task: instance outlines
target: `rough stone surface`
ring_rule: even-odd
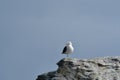
[[[65,58],[61,60],[57,63],[58,67],[58,69],[56,71],[50,72],[43,74],[39,75],[36,80],[120,80],[120,57],[100,57],[102,58],[86,59]]]

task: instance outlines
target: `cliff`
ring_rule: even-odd
[[[50,72],[43,74],[39,75],[36,80],[120,80],[120,57],[100,57],[102,58],[86,59],[79,59],[65,58],[61,60],[57,63],[58,67],[58,69],[56,71]]]

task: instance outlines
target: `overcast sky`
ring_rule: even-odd
[[[56,63],[63,58],[67,56],[66,55],[62,55],[61,53],[66,41],[72,41],[73,45],[75,49],[74,53],[69,56],[72,58],[77,58],[81,59],[86,58],[90,58],[106,56],[119,56],[120,54],[120,0],[0,0],[0,79],[3,80],[34,80],[38,77],[36,76],[45,72],[57,70],[57,66]]]

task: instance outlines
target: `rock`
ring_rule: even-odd
[[[50,72],[43,74],[39,75],[36,80],[120,80],[120,57],[100,57],[102,58],[86,59],[81,59],[81,60],[79,59],[65,58],[61,60],[57,63],[58,67],[58,69],[56,71]]]

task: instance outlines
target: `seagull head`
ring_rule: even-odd
[[[73,42],[69,41],[65,44],[68,45],[72,45],[72,43]]]

